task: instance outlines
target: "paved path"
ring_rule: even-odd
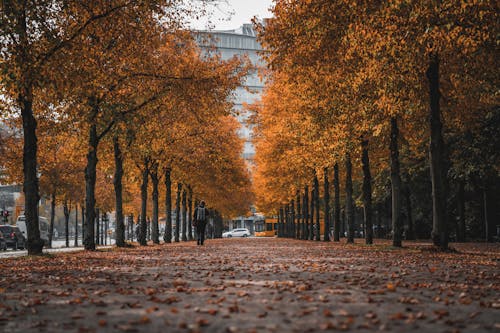
[[[276,239],[253,239],[208,240],[205,246],[199,247],[194,242],[123,249],[109,249],[92,252],[65,253],[39,258],[0,259],[0,331],[9,332],[295,332],[351,331],[356,332],[386,331],[391,332],[498,332],[500,328],[500,249],[498,245],[457,245],[458,252],[441,254],[431,251],[421,244],[412,244],[403,249],[393,249],[385,243],[370,246]]]

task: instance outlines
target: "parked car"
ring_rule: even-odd
[[[40,238],[44,241],[46,246],[48,244],[49,228],[49,223],[46,217],[39,217],[39,224]],[[17,219],[16,223],[16,227],[18,227],[25,238],[27,238],[27,230],[25,217],[24,215],[20,215]]]
[[[2,233],[1,231],[0,234],[0,250],[5,250],[3,251],[7,250],[7,247],[5,238]]]
[[[6,225],[0,225],[0,231],[3,235],[6,242],[6,246],[15,250],[20,249],[24,249],[25,247],[26,239],[23,235],[21,231],[16,226]]]
[[[230,231],[226,232],[224,232],[222,236],[223,238],[242,237],[247,237],[251,235],[249,230],[245,228],[237,228],[239,229],[234,229]]]

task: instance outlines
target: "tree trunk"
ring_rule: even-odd
[[[295,224],[296,217],[295,206],[295,202],[292,198],[290,205],[291,210],[290,219],[289,238],[294,238],[295,236],[294,228]]]
[[[314,183],[311,189],[310,210],[311,210],[310,215],[309,225],[308,232],[308,240],[313,240],[314,238],[314,225],[315,211],[316,195]]]
[[[41,255],[44,242],[40,237],[38,211],[38,203],[40,198],[37,171],[37,140],[36,131],[37,123],[33,113],[33,75],[31,65],[31,56],[28,51],[30,47],[26,17],[25,7],[18,9],[17,33],[18,35],[18,46],[20,62],[20,83],[17,103],[20,107],[22,119],[24,144],[23,149],[23,175],[24,177],[23,190],[25,197],[25,216],[27,231],[27,241],[26,246],[28,251],[28,255]]]
[[[298,190],[297,189],[296,194],[297,212],[296,219],[297,223],[296,224],[294,237],[297,239],[300,239],[300,235],[301,221],[302,217],[301,202],[300,191]]]
[[[462,179],[459,182],[458,196],[457,194],[458,201],[458,205],[457,209],[458,213],[458,222],[457,241],[460,242],[465,242],[466,238],[466,232],[465,234],[466,229],[465,222],[465,199],[464,201],[465,194],[464,196],[465,188],[465,183]]]
[[[95,188],[96,178],[97,154],[98,142],[97,129],[95,124],[92,124],[89,130],[89,147],[87,155],[87,165],[85,169],[85,185],[86,189],[85,208],[85,219],[86,223],[85,228],[85,237],[83,241],[85,250],[95,250],[96,246],[94,229],[95,225]]]
[[[147,245],[147,222],[146,218],[147,214],[147,192],[148,188],[149,170],[149,159],[145,158],[143,162],[142,178],[141,191],[141,214],[140,221],[139,238],[138,240],[140,245],[145,246]]]
[[[315,195],[314,199],[315,203],[315,227],[316,225],[315,232],[315,240],[317,241],[321,241],[320,218],[319,196],[319,182],[316,174],[315,172],[314,179],[314,189]]]
[[[309,189],[307,185],[304,188],[304,200],[303,207],[304,213],[302,226],[301,239],[306,240],[308,236],[307,231],[308,227],[309,215]]]
[[[330,188],[328,176],[328,168],[325,167],[324,170],[324,241],[330,241],[330,192],[329,194]]]
[[[401,182],[399,158],[398,138],[399,134],[397,119],[393,116],[391,119],[390,153],[391,175],[392,206],[392,220],[393,242],[393,246],[398,247],[402,247],[402,229],[401,202]]]
[[[100,217],[100,212],[98,208],[96,208],[95,213],[95,220],[96,218],[95,225],[95,229],[96,229],[94,234],[95,236],[95,244],[99,245],[99,237]]]
[[[159,215],[159,205],[158,198],[159,200],[158,187],[159,183],[158,174],[158,167],[156,163],[151,171],[151,179],[153,188],[152,189],[152,205],[153,203],[152,212],[152,233],[151,231],[152,236],[152,240],[154,244],[160,244],[159,237],[159,221],[158,223]]]
[[[392,245],[400,248],[402,244],[401,240],[403,231],[403,220],[401,216],[401,177],[399,163],[399,153],[398,142],[399,132],[397,119],[394,117],[391,118],[391,139],[390,143],[391,165],[391,180],[392,202]]]
[[[179,242],[179,238],[181,224],[180,217],[180,210],[181,198],[182,184],[178,182],[177,186],[176,201],[176,206],[175,211],[176,219],[175,238],[175,242]]]
[[[187,199],[188,205],[188,221],[187,219],[188,227],[188,239],[189,241],[193,240],[192,220],[193,208],[193,192],[191,187],[189,185],[188,190],[188,201]],[[220,237],[218,236],[216,237],[221,238],[222,236],[222,226],[220,229]],[[215,216],[220,217],[219,213],[217,211]],[[218,230],[217,232],[217,236],[219,234]]]
[[[346,166],[346,207],[347,229],[347,243],[354,243],[354,210],[353,199],[352,194],[353,196],[352,179],[352,166],[350,154],[346,152],[345,168]]]
[[[283,230],[282,232],[283,226],[283,208],[281,207],[279,208],[278,221],[278,235],[276,235],[280,238],[283,237]]]
[[[334,168],[334,192],[335,196],[334,201],[334,241],[340,241],[340,224],[341,226],[340,217],[340,189],[339,172],[338,163],[335,163]]]
[[[68,205],[67,199],[66,201],[65,199],[63,206],[64,213],[65,219],[65,246],[68,247],[69,247],[69,222],[70,210],[71,210],[70,206],[71,204]]]
[[[81,240],[82,238],[82,245],[85,238],[85,230],[86,226],[85,217],[85,208],[83,204],[81,204],[81,209],[82,223],[82,227],[81,231],[82,235]]]
[[[371,177],[369,157],[368,144],[368,140],[362,140],[361,144],[362,148],[362,158],[363,180],[363,202],[365,233],[365,240],[366,244],[373,244],[373,223],[372,198]]]
[[[47,246],[50,248],[52,248],[52,243],[54,232],[55,213],[56,203],[56,195],[54,190],[51,195],[51,209],[50,222],[49,229],[48,242]]]
[[[78,247],[78,203],[75,203],[75,226],[74,233],[75,235],[74,240],[74,246],[77,247]]]
[[[432,238],[435,246],[439,246],[443,250],[448,249],[448,233],[446,219],[446,202],[445,179],[447,172],[444,161],[444,143],[442,133],[442,125],[440,111],[439,70],[439,56],[435,53],[430,54],[429,64],[426,74],[429,82],[430,102],[430,147],[429,151],[430,159],[430,167],[432,186],[433,220]]]
[[[414,224],[412,216],[412,212],[411,197],[410,187],[407,185],[403,188],[405,188],[405,200],[406,202],[408,227],[406,238],[408,240],[416,240]]]
[[[165,199],[166,221],[165,227],[164,236],[163,238],[165,243],[171,243],[172,239],[172,216],[171,212],[172,208],[171,191],[171,170],[172,169],[169,168],[165,169],[165,179],[166,195]]]
[[[185,188],[182,192],[182,200],[181,198],[182,204],[182,241],[186,241],[188,240],[187,235],[187,194]]]
[[[115,217],[116,221],[115,240],[117,247],[125,247],[125,229],[123,211],[122,185],[123,169],[123,158],[119,143],[118,136],[114,136],[113,140],[114,148],[115,170],[113,182],[114,186],[115,194]]]

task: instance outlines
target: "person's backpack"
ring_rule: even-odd
[[[204,207],[199,207],[201,206],[197,207],[196,216],[196,220],[199,221],[204,221],[206,216],[206,208]]]

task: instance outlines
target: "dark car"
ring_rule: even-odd
[[[0,225],[0,231],[3,235],[6,242],[6,247],[14,249],[24,249],[26,240],[19,228],[13,226],[7,225]]]
[[[5,250],[3,251],[7,250],[6,240],[5,239],[1,231],[0,234],[0,250]]]

